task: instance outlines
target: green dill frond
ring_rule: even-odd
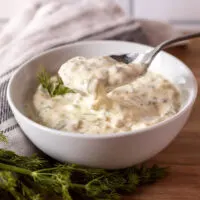
[[[18,177],[13,172],[7,171],[0,171],[0,188],[5,191],[9,193],[17,200],[25,200],[25,199],[21,193],[17,191],[17,187],[18,187],[17,183],[18,181]]]
[[[21,191],[24,197],[26,197],[26,199],[35,200],[44,200],[38,192],[38,194],[36,193],[35,192],[33,189],[27,186],[21,182],[19,183],[21,190]]]
[[[20,156],[15,154],[14,152],[2,149],[0,149],[0,163],[9,164],[15,165],[15,166],[24,168],[32,170],[42,169],[40,168],[48,167],[49,165],[48,161],[44,159],[37,156],[38,155],[33,155],[29,157],[25,156]]]
[[[31,157],[26,157],[17,155],[13,152],[0,149],[0,193],[5,196],[9,194],[17,200],[43,200],[48,199],[47,196],[53,197],[54,199],[65,200],[73,200],[75,194],[81,197],[78,199],[105,200],[119,200],[121,194],[134,192],[139,187],[143,185],[152,183],[167,175],[167,168],[162,168],[155,165],[149,168],[149,167],[142,166],[136,167],[136,166],[124,169],[116,170],[110,170],[90,168],[84,167],[74,164],[51,163],[46,160],[35,155]]]
[[[7,143],[8,143],[7,137],[6,137],[2,131],[0,131],[0,142]]]
[[[41,70],[42,71],[38,73],[37,77],[40,83],[45,90],[46,88],[46,90],[51,97],[53,97],[59,95],[63,95],[67,93],[73,93],[75,92],[71,89],[65,86],[64,85],[62,79],[58,76],[57,75],[56,80],[52,80],[50,76],[44,68]]]
[[[141,186],[143,184],[148,184],[153,183],[162,178],[166,176],[168,172],[168,168],[157,167],[159,166],[155,165],[151,166],[153,167],[148,168],[142,165],[138,170],[138,173],[140,177],[140,182]]]

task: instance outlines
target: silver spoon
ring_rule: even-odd
[[[137,61],[137,63],[139,63],[145,67],[145,69],[147,69],[155,57],[159,52],[167,47],[172,44],[186,40],[198,37],[200,37],[200,32],[197,32],[197,33],[186,35],[172,39],[168,40],[165,41],[160,44],[152,50],[150,52],[142,54],[140,53],[132,53],[117,55],[111,55],[109,56],[116,60],[120,62],[127,63],[125,64],[133,63]]]

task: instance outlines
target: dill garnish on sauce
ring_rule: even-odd
[[[42,71],[38,73],[37,77],[40,83],[44,89],[46,89],[50,96],[53,97],[59,95],[63,95],[67,93],[73,93],[75,92],[71,89],[65,86],[64,85],[62,80],[58,75],[54,81],[43,67],[43,69]]]

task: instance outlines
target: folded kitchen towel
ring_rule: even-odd
[[[6,100],[6,91],[9,79],[15,70],[23,63],[32,57],[44,51],[54,47],[82,40],[111,39],[133,41],[148,44],[153,46],[166,39],[180,35],[181,33],[175,30],[170,26],[162,23],[139,20],[129,19],[115,1],[109,0],[94,0],[96,1],[86,0],[35,0],[23,10],[4,25],[3,26],[0,32],[0,129],[8,138],[9,142],[7,145],[3,144],[0,144],[0,148],[5,148],[16,151],[18,153],[24,155],[29,155],[37,151],[33,144],[25,137],[22,131],[16,122]]]

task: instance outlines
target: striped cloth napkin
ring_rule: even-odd
[[[10,142],[6,145],[4,144],[0,144],[0,148],[4,148],[12,150],[23,155],[29,155],[37,151],[33,144],[25,137],[20,128],[16,122],[7,102],[6,95],[6,91],[9,79],[15,70],[23,63],[32,57],[44,51],[60,45],[66,44],[82,40],[110,39],[134,41],[151,45],[153,46],[166,39],[180,35],[180,32],[174,30],[171,26],[161,23],[139,20],[129,19],[115,1],[109,0],[97,0],[93,1],[89,0],[36,0],[32,0],[30,5],[23,10],[3,26],[0,32],[0,131],[4,132]]]

